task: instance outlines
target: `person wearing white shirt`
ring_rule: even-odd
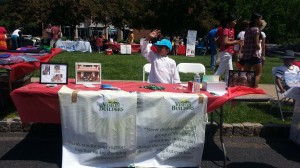
[[[21,47],[20,40],[20,36],[22,35],[22,31],[20,30],[23,28],[19,28],[15,30],[14,31],[11,36],[12,48],[12,50],[16,50],[17,48]]]
[[[259,51],[260,57],[262,60],[262,64],[264,65],[266,57],[265,59],[265,47],[266,35],[262,30],[260,33],[260,50]]]
[[[262,31],[266,26],[267,24],[265,20],[261,20],[260,30],[260,34],[259,38],[260,42],[260,49],[259,51],[260,57],[262,61],[262,65],[264,65],[265,61],[266,57],[265,59],[265,54],[266,46],[265,48],[266,38],[266,34]]]
[[[181,83],[180,80],[179,73],[177,70],[176,63],[173,59],[169,58],[167,54],[172,50],[172,45],[169,39],[164,39],[153,44],[156,48],[157,51],[155,52],[151,50],[151,46],[149,42],[152,38],[156,38],[160,34],[160,30],[155,30],[149,34],[146,38],[141,40],[140,44],[141,48],[141,53],[151,64],[151,69],[149,74],[148,81],[150,83]]]
[[[283,60],[283,65],[280,66],[276,68],[275,77],[276,75],[276,83],[279,89],[280,93],[283,93],[290,89],[290,88],[287,84],[285,80],[285,73],[293,73],[295,74],[300,73],[299,67],[295,65],[294,65],[291,63],[295,60],[295,56],[294,51],[290,50],[286,50],[284,54],[285,55],[280,58]]]

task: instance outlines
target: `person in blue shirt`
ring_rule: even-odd
[[[209,45],[211,54],[210,67],[211,69],[215,69],[216,58],[217,54],[217,49],[215,43],[216,39],[217,41],[216,34],[218,30],[218,26],[216,25],[213,29],[209,31],[208,36]]]

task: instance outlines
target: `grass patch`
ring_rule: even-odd
[[[126,55],[114,54],[109,56],[105,54],[99,53],[65,52],[65,51],[52,58],[50,62],[57,63],[68,63],[68,74],[69,78],[75,78],[75,62],[82,62],[101,63],[102,67],[102,80],[131,80],[142,81],[142,67],[148,62],[141,55],[140,53],[134,53],[131,55]],[[278,108],[271,108],[270,103],[237,103],[233,107],[231,103],[227,103],[224,107],[225,111],[224,120],[227,123],[237,123],[248,122],[267,123],[271,122],[276,123],[290,123],[291,119],[291,115],[285,115],[286,120],[282,122]],[[178,63],[203,63],[206,67],[206,74],[210,75],[214,73],[214,70],[209,69],[210,55],[203,56],[188,57],[182,56],[169,56]],[[263,68],[263,73],[261,83],[266,84],[273,84],[271,72],[272,67],[281,65],[282,63],[279,57],[267,57],[267,60]],[[16,116],[17,114],[16,110],[12,107],[6,113],[0,113],[0,119],[7,117]],[[183,82],[193,80],[193,74],[180,74],[181,80]],[[34,73],[34,77],[39,77],[40,72],[38,70]]]
[[[68,71],[69,78],[75,78],[75,62],[82,62],[101,63],[102,67],[102,79],[107,80],[133,80],[142,81],[142,71],[143,65],[147,63],[146,59],[143,58],[140,53],[134,53],[131,55],[126,55],[114,54],[109,56],[103,53],[91,53],[73,52],[69,52],[65,51],[55,56],[49,62],[58,63],[68,63],[69,66]],[[206,67],[206,74],[210,75],[215,73],[209,67],[210,55],[206,55],[204,56],[187,57],[185,56],[169,56],[173,59],[178,63],[203,63]],[[279,57],[268,57],[265,65],[263,69],[263,73],[261,83],[265,84],[269,84],[273,83],[271,72],[272,71],[272,67],[281,65],[282,63]],[[181,80],[183,82],[193,80],[193,74],[180,74]],[[34,77],[39,77],[39,70],[34,73]]]

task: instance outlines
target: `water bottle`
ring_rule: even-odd
[[[194,92],[200,92],[200,77],[199,73],[196,73],[194,77]]]

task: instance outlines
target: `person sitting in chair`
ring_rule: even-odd
[[[149,82],[152,83],[181,83],[180,80],[179,73],[177,70],[176,66],[176,62],[172,59],[168,57],[168,53],[172,50],[172,45],[169,39],[163,39],[153,44],[156,48],[156,52],[155,52],[150,49],[150,45],[148,48],[149,41],[159,36],[161,32],[157,29],[153,31],[145,38],[140,41],[141,51],[142,56],[147,59],[147,61],[151,63],[151,69],[149,75]]]
[[[283,61],[283,65],[280,66],[276,68],[275,77],[276,75],[276,85],[278,86],[280,93],[283,93],[289,89],[291,88],[286,84],[285,78],[284,76],[286,72],[298,74],[296,73],[300,73],[299,67],[292,64],[292,63],[295,59],[295,56],[294,51],[290,50],[286,50],[281,58]]]

